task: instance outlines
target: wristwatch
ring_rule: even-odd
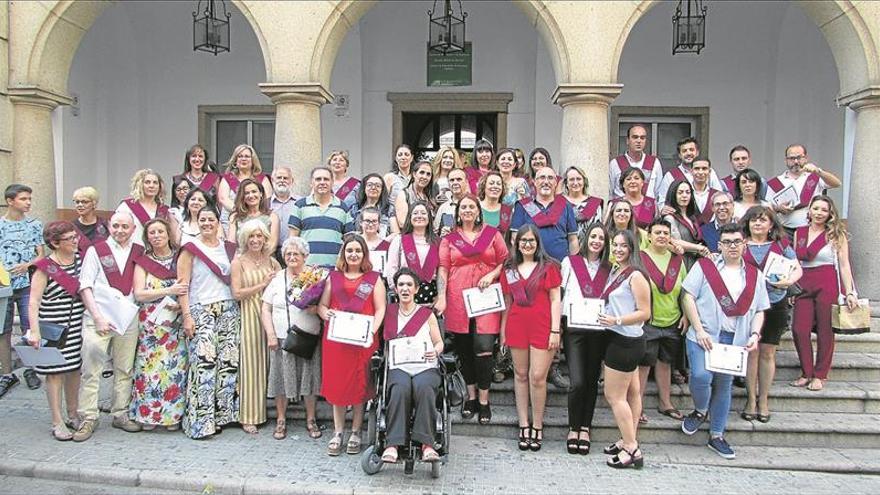
[[[617,326],[621,326],[622,324],[622,319],[618,317],[615,321],[615,322]]]

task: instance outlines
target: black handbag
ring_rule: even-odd
[[[289,309],[285,308],[288,324],[288,328],[287,335],[282,344],[282,349],[299,357],[306,359],[311,359],[319,342],[321,337],[320,332],[317,334],[308,333],[297,326],[291,324],[290,320]],[[285,283],[285,301],[286,303],[287,283],[287,273],[285,269],[284,275]]]
[[[41,319],[38,322],[41,338],[46,341],[45,346],[49,347],[64,348],[68,335],[69,326],[72,318],[72,314],[74,303],[71,302],[66,326],[61,324]]]

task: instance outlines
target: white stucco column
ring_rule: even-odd
[[[857,112],[852,168],[849,193],[848,229],[852,236],[850,242],[850,252],[853,272],[860,297],[867,297],[874,301],[873,305],[876,309],[880,297],[880,266],[877,262],[877,241],[880,237],[880,210],[875,206],[878,199],[876,179],[880,153],[880,86],[872,86],[842,97],[838,101]]]
[[[309,187],[308,173],[312,168],[323,163],[322,154],[320,107],[332,100],[332,95],[319,83],[265,83],[260,85],[261,91],[269,97],[276,106],[275,137],[274,149],[275,153],[274,162],[277,166],[286,166],[292,168],[296,191],[300,194],[305,194]]]
[[[563,116],[560,157],[555,160],[557,170],[561,172],[566,168],[573,165],[581,167],[587,175],[590,194],[605,197],[609,189],[608,180],[608,164],[610,159],[609,146],[609,105],[621,92],[623,84],[560,84],[552,97],[554,102],[563,108]]]
[[[45,222],[56,219],[56,173],[54,159],[53,129],[51,116],[54,109],[61,104],[70,104],[72,100],[67,96],[54,93],[35,87],[11,87],[9,91],[10,100],[13,104],[13,134],[12,155],[13,181],[30,186],[34,190],[31,215]]]

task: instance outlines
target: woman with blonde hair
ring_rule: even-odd
[[[271,181],[268,175],[262,173],[262,166],[255,150],[251,145],[241,144],[235,148],[230,159],[225,165],[225,172],[222,176],[217,189],[217,202],[221,209],[222,220],[226,223],[230,214],[235,210],[235,201],[241,182],[247,179],[252,179],[261,184],[264,190],[264,197],[271,197],[273,193]]]
[[[257,220],[264,224],[269,233],[269,246],[277,245],[280,227],[280,220],[276,213],[271,211],[268,204],[263,186],[258,182],[251,179],[244,179],[239,188],[240,193],[235,198],[235,208],[229,220],[228,233],[228,239],[237,239],[237,234],[243,223],[253,220]]]
[[[563,195],[572,206],[576,213],[579,233],[579,237],[582,238],[586,235],[586,229],[592,223],[600,221],[602,217],[604,202],[601,198],[589,195],[589,181],[584,171],[578,167],[574,166],[570,166],[565,170],[564,177]]]
[[[80,258],[84,256],[87,248],[95,242],[106,239],[109,235],[109,226],[105,220],[97,216],[97,207],[99,200],[99,195],[96,189],[90,186],[86,186],[76,189],[73,193],[73,200],[77,217],[72,223],[79,235],[78,247]]]
[[[232,295],[241,304],[241,335],[239,373],[240,422],[244,431],[250,434],[257,434],[257,425],[266,422],[267,410],[266,404],[268,367],[269,362],[267,337],[260,318],[261,310],[261,295],[281,266],[271,255],[275,244],[270,243],[270,234],[264,223],[256,218],[243,223],[239,230],[237,240],[240,251],[231,264],[231,285]]]
[[[434,181],[434,185],[432,193],[436,203],[439,205],[449,201],[452,197],[448,179],[448,175],[451,170],[464,168],[459,152],[455,148],[448,146],[443,146],[434,157],[432,161],[432,165]]]
[[[115,213],[129,213],[134,219],[134,231],[131,238],[133,242],[139,244],[143,242],[143,227],[150,219],[159,218],[169,219],[169,207],[164,204],[165,187],[164,182],[159,174],[151,169],[141,169],[136,172],[131,181],[130,197],[123,200],[116,209]]]
[[[479,199],[480,207],[483,220],[487,225],[494,227],[504,236],[509,229],[513,210],[512,205],[503,203],[502,200],[507,194],[507,186],[500,172],[496,171],[488,171],[480,181],[478,186],[477,195]]]
[[[349,175],[350,164],[348,151],[332,151],[328,157],[327,164],[332,173],[333,178],[332,193],[349,209],[357,202],[359,190],[361,186],[361,181],[356,178]]]

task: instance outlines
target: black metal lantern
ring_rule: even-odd
[[[699,53],[705,46],[706,13],[707,9],[703,4],[703,0],[679,0],[675,13],[672,20],[673,24],[673,55],[680,53]],[[683,14],[682,7],[683,1],[686,1],[686,8]]]
[[[193,35],[194,51],[203,51],[212,53],[216,56],[219,52],[230,52],[230,32],[229,21],[231,14],[227,12],[224,0],[198,0],[196,9],[193,13]],[[217,3],[222,9],[222,16],[220,15]]]
[[[459,0],[459,16],[454,15],[451,0],[444,0],[444,8],[442,12],[438,12],[436,8],[437,0],[434,0],[433,8],[427,11],[429,18],[429,51],[444,55],[451,53],[465,52],[465,22],[467,15],[462,9],[461,1]]]

